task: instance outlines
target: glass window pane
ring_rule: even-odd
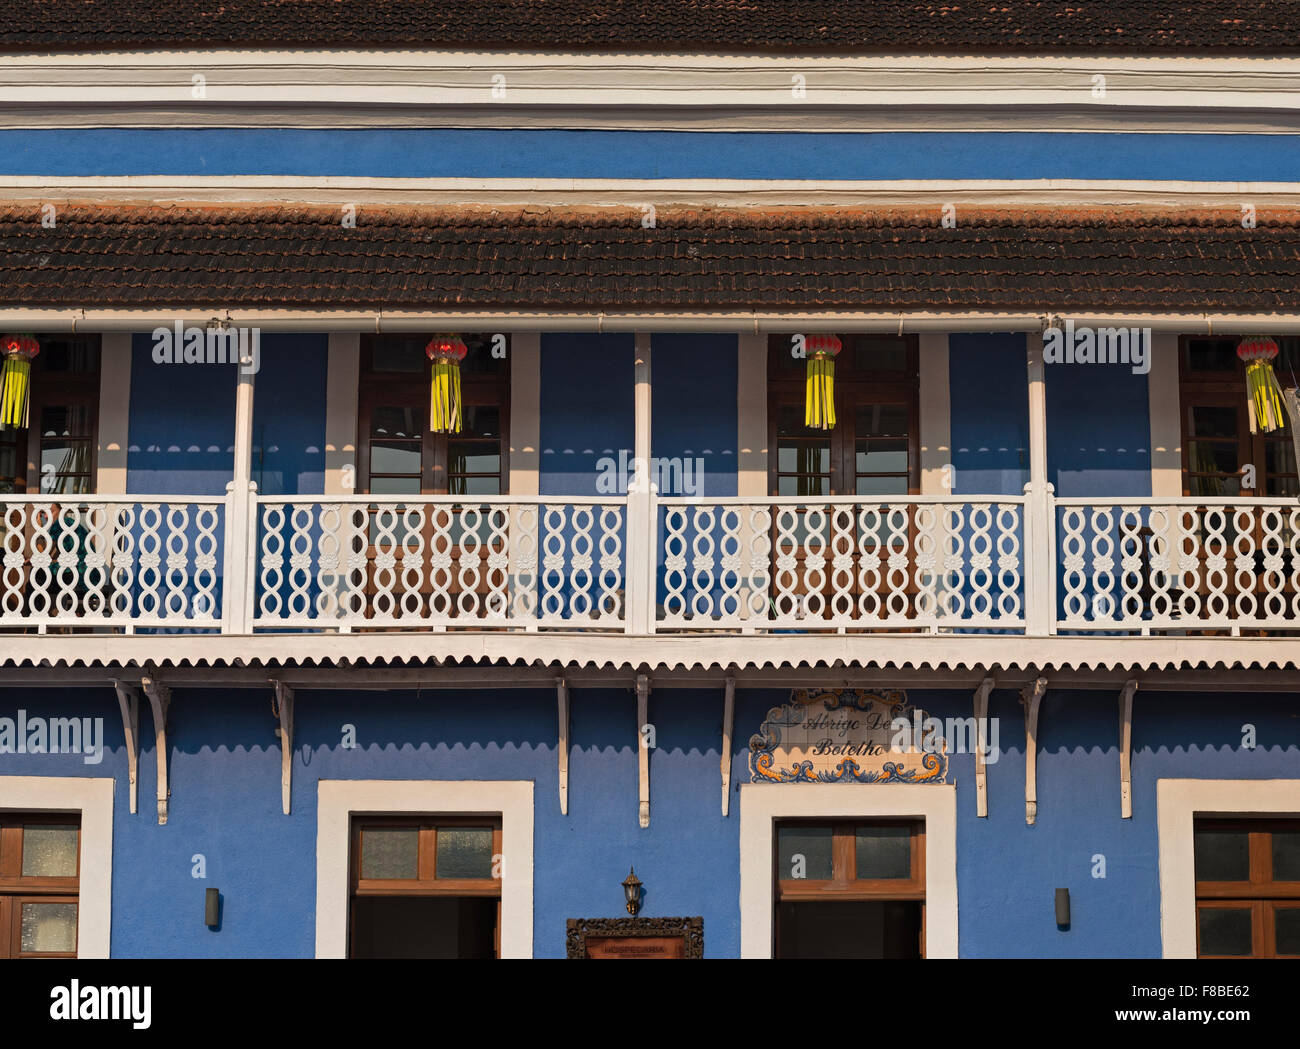
[[[367,828],[362,831],[361,878],[366,879],[414,879],[419,877],[418,858],[418,828]]]
[[[1187,343],[1188,366],[1190,371],[1236,371],[1239,366],[1235,351],[1236,339],[1192,339]]]
[[[40,432],[43,437],[89,437],[91,433],[89,409],[83,405],[49,405],[42,408]]]
[[[856,411],[855,433],[858,438],[877,436],[907,437],[909,431],[907,406],[897,404],[872,404],[859,406]]]
[[[778,478],[778,495],[784,497],[811,497],[828,495],[830,490],[829,478],[817,475],[809,476],[784,476]]]
[[[436,877],[442,879],[481,878],[491,878],[493,861],[492,845],[493,831],[491,827],[439,827],[436,832],[437,866]]]
[[[908,477],[904,476],[884,477],[858,477],[856,483],[856,494],[866,496],[883,496],[904,495],[908,494]]]
[[[1191,440],[1189,444],[1189,463],[1194,472],[1232,474],[1238,472],[1238,448],[1236,444],[1213,441]]]
[[[468,437],[499,438],[501,434],[500,409],[494,406],[464,406],[462,414],[462,434]]]
[[[500,473],[501,457],[496,447],[479,443],[453,442],[448,445],[448,461],[450,473]]]
[[[1266,470],[1270,473],[1292,474],[1296,473],[1296,463],[1294,445],[1293,441],[1289,438],[1285,440],[1268,440],[1265,447],[1266,455]]]
[[[379,495],[416,495],[420,493],[421,482],[419,477],[376,477],[371,479],[370,486],[370,494]]]
[[[1200,943],[1199,952],[1206,955],[1249,956],[1252,952],[1252,911],[1248,908],[1201,908],[1198,912]]]
[[[1300,829],[1292,831],[1275,831],[1272,835],[1272,850],[1273,880],[1278,881],[1300,881]]]
[[[77,873],[78,843],[78,828],[70,825],[24,825],[22,839],[22,862],[21,873],[23,877],[75,877]]]
[[[811,429],[805,425],[805,407],[802,403],[798,405],[782,405],[778,407],[777,418],[777,428],[778,436],[807,437],[820,435],[822,431]]]
[[[74,903],[23,903],[21,910],[21,951],[26,952],[59,953],[71,953],[76,951],[77,918],[78,905]]]
[[[1200,475],[1188,477],[1190,491],[1193,496],[1216,497],[1230,497],[1239,495],[1241,490],[1240,476],[1212,476]]]
[[[875,827],[860,827],[856,829],[856,879],[906,879],[911,877],[911,831],[907,826],[879,826]]]
[[[1275,938],[1276,952],[1280,955],[1300,955],[1300,907],[1276,907],[1274,911]]]
[[[485,496],[500,495],[501,483],[499,477],[462,477],[452,475],[449,479],[449,494],[456,495]]]
[[[1196,829],[1194,836],[1194,853],[1195,877],[1197,881],[1249,881],[1248,830],[1206,830]]]
[[[856,371],[875,372],[906,372],[908,362],[907,343],[904,339],[887,339],[849,336],[847,340],[853,350],[853,365]]]
[[[906,473],[908,469],[908,450],[906,440],[875,439],[867,441],[858,440],[856,455],[856,468],[859,473]]]
[[[403,339],[377,339],[372,342],[372,367],[374,371],[420,373],[426,368],[427,357],[424,351],[424,344],[429,340]]]
[[[828,473],[830,469],[830,449],[829,442],[807,442],[784,444],[778,446],[778,471],[785,473]]]
[[[828,826],[788,826],[778,828],[778,860],[777,877],[782,880],[801,878],[812,880],[828,880],[832,878],[833,870],[832,843],[832,828]]]
[[[1237,407],[1197,405],[1190,407],[1190,432],[1192,436],[1212,438],[1237,438],[1239,416]]]
[[[1265,495],[1269,497],[1289,497],[1300,494],[1300,481],[1294,477],[1269,477],[1266,481]]]
[[[375,407],[371,413],[371,437],[417,438],[421,436],[423,431],[423,421],[428,415],[428,408],[418,409],[407,407],[395,406],[393,407]]]
[[[370,468],[372,473],[400,473],[417,474],[421,471],[422,449],[420,444],[406,441],[380,441],[372,440],[370,447]]]

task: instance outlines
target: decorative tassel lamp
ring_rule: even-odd
[[[0,340],[0,353],[3,357],[3,365],[0,371],[0,430],[28,427],[29,419],[29,399],[31,361],[39,354],[39,341],[30,334],[4,335]]]
[[[807,359],[805,411],[805,426],[812,429],[831,430],[836,424],[834,405],[834,386],[835,358],[842,350],[842,342],[838,337],[831,335],[808,335],[805,343]]]
[[[1266,336],[1244,337],[1237,346],[1236,355],[1247,364],[1247,386],[1251,433],[1270,432],[1283,428],[1286,420],[1280,388],[1271,363],[1278,356],[1279,347],[1273,339]]]
[[[461,396],[460,363],[466,357],[468,350],[465,342],[456,334],[434,335],[426,347],[426,354],[432,363],[430,428],[434,433],[460,433],[462,428],[462,403]]]

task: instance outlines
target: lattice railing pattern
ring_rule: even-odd
[[[33,501],[21,496],[0,496],[0,541],[3,551],[3,574],[0,578],[0,618],[5,626],[64,627],[114,626],[219,628],[222,611],[221,572],[224,500],[220,498],[164,498],[137,502],[135,497],[99,497]]]
[[[1059,625],[1061,629],[1116,630],[1187,628],[1206,629],[1300,629],[1300,506],[1295,499],[1210,500],[1186,498],[1173,500],[1140,499],[1117,501],[1058,499],[1056,505],[1059,549]]]
[[[658,623],[666,627],[803,630],[984,628],[1015,629],[1024,626],[1023,498],[953,499],[914,497],[879,502],[850,498],[821,500],[661,499],[660,550],[663,565]]]
[[[254,626],[419,627],[429,628],[503,626],[623,627],[625,608],[626,505],[624,500],[556,500],[497,497],[485,501],[429,496],[397,502],[362,496],[329,498],[258,498]]]

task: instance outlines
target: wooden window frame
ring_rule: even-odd
[[[773,890],[772,894],[773,946],[775,956],[780,954],[780,906],[784,903],[842,902],[916,902],[920,903],[919,956],[925,958],[926,932],[926,829],[924,820],[905,818],[831,818],[803,817],[775,821],[771,837]],[[856,879],[856,832],[860,827],[903,826],[910,828],[910,877],[903,879]],[[788,827],[828,827],[832,829],[832,879],[796,879],[780,877],[779,831]]]
[[[856,496],[856,446],[855,413],[860,402],[902,404],[908,412],[908,495],[920,495],[920,436],[919,335],[902,336],[907,352],[907,365],[903,372],[857,371],[846,358],[851,349],[847,344],[850,338],[866,341],[899,342],[900,336],[843,335],[847,346],[836,361],[835,392],[837,426],[828,433],[830,441],[830,496]],[[779,409],[791,405],[804,406],[805,378],[784,367],[782,355],[790,353],[789,335],[774,335],[769,338],[767,355],[768,397],[768,480],[769,495],[777,497],[780,477],[778,435]],[[860,499],[886,501],[900,496],[864,496]]]
[[[374,347],[385,335],[361,335],[358,398],[358,494],[369,494],[371,487],[371,414],[376,407],[414,407],[426,421],[422,426],[420,495],[448,495],[448,444],[459,435],[433,434],[427,424],[431,378],[431,363],[426,359],[421,373],[377,371],[374,366]],[[496,407],[499,413],[500,495],[509,495],[509,453],[511,370],[509,363],[509,339],[507,335],[507,357],[494,373],[462,371],[461,384],[463,404],[468,407]],[[490,496],[479,497],[467,493],[465,501],[490,500]],[[433,333],[411,336],[416,340],[433,338]],[[384,499],[401,500],[398,495],[383,495]]]
[[[1236,409],[1237,419],[1238,460],[1240,464],[1253,464],[1256,468],[1257,486],[1254,490],[1241,487],[1239,496],[1231,497],[1245,499],[1265,497],[1267,445],[1280,439],[1262,433],[1250,434],[1246,404],[1247,394],[1245,363],[1238,360],[1235,372],[1198,372],[1190,369],[1190,342],[1216,338],[1202,335],[1182,335],[1179,339],[1178,365],[1179,387],[1179,421],[1182,452],[1182,491],[1184,496],[1191,497],[1191,476],[1194,472],[1191,461],[1191,442],[1196,439],[1190,432],[1189,411],[1193,406],[1228,407]]]
[[[80,939],[81,910],[80,905],[80,881],[84,837],[79,814],[35,811],[0,813],[0,958],[20,958],[35,959],[76,957]],[[24,825],[43,826],[73,825],[77,831],[77,873],[70,877],[55,877],[21,876],[23,829]],[[69,903],[77,906],[77,929],[72,952],[22,952],[21,947],[21,908],[26,903]]]
[[[1248,881],[1195,881],[1195,926],[1197,958],[1213,959],[1277,958],[1274,917],[1274,910],[1300,907],[1300,881],[1278,881],[1273,878],[1272,861],[1272,833],[1281,830],[1300,832],[1300,820],[1196,818],[1192,831],[1248,831]],[[1199,915],[1203,909],[1250,909],[1252,917],[1252,953],[1248,955],[1208,955],[1201,952]],[[1291,959],[1300,955],[1280,956]]]

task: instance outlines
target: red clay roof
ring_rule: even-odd
[[[545,51],[900,53],[915,54],[1300,53],[1300,20],[1294,0],[946,0],[932,3],[895,0],[435,0],[35,0],[31,3],[7,3],[0,12],[0,50],[260,47],[388,48]]]
[[[654,228],[643,228],[640,208],[570,209],[461,207],[360,207],[354,228],[344,228],[339,207],[87,204],[60,208],[55,229],[43,228],[38,204],[0,204],[0,305],[15,307],[155,308],[172,306],[416,310],[519,309],[573,311],[1033,311],[1105,308],[1143,312],[1263,312],[1300,310],[1300,211],[1260,212],[1256,228],[1243,228],[1239,211],[957,209],[957,227],[943,229],[940,210],[817,208],[710,210],[660,209]]]

